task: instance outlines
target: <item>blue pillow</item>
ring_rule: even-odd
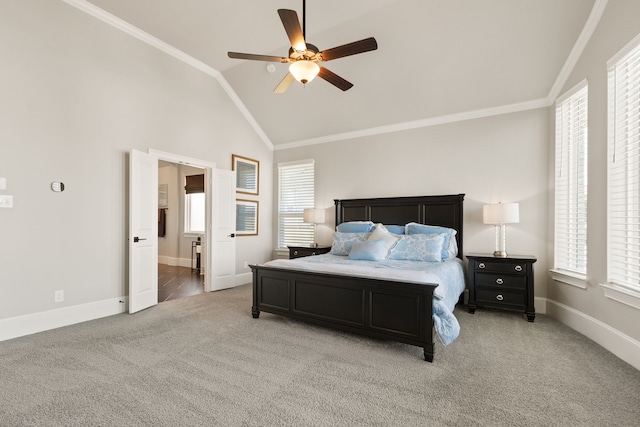
[[[455,235],[457,232],[453,229],[445,227],[421,224],[413,222],[406,224],[406,234],[409,235],[421,234],[432,235],[443,234],[444,238],[442,258],[446,259],[450,257],[452,252],[454,258],[457,254],[457,244],[455,250],[450,251],[451,239],[455,239]]]
[[[381,240],[372,240],[374,241],[354,242],[348,256],[349,259],[356,260],[365,260],[378,261],[383,260],[386,258],[388,251],[385,241]]]
[[[441,234],[422,234],[406,235],[401,238],[396,245],[390,252],[389,259],[398,260],[429,261],[434,262],[441,262],[447,257],[443,257],[443,249],[445,236],[442,232]]]
[[[390,232],[394,234],[400,235],[404,235],[405,233],[405,226],[397,225],[385,225],[386,229]]]
[[[355,241],[356,242],[363,242],[369,237],[370,233],[342,232],[335,232],[333,235],[333,243],[331,248],[330,253],[334,255],[338,255],[347,256],[350,252]]]
[[[345,233],[364,233],[371,232],[374,227],[374,223],[370,221],[353,221],[351,222],[346,222],[342,223],[337,226],[337,231]]]

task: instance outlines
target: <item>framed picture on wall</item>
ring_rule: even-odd
[[[244,194],[259,195],[259,161],[233,154],[232,157],[232,170],[235,171],[236,179],[236,192]]]
[[[258,206],[259,202],[255,200],[250,200],[236,199],[236,235],[241,236],[253,236],[258,235]]]

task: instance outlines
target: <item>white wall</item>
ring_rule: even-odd
[[[548,116],[547,109],[529,111],[344,141],[276,151],[274,155],[274,168],[281,162],[307,158],[315,158],[316,176],[316,207],[328,208],[328,224],[318,226],[319,243],[330,244],[333,227],[333,199],[346,198],[412,196],[465,193],[464,210],[464,252],[492,253],[495,249],[494,228],[482,223],[482,206],[487,203],[506,202],[520,202],[521,223],[507,227],[507,251],[516,254],[534,255],[539,258],[535,266],[535,295],[545,297],[547,280],[546,240],[548,199]]]
[[[11,335],[10,329],[24,322],[24,315],[47,320],[43,313],[119,300],[127,293],[128,152],[132,149],[146,151],[150,148],[215,163],[218,168],[230,170],[232,153],[260,160],[263,170],[272,170],[272,153],[249,125],[216,79],[60,1],[40,0],[21,0],[0,2],[0,57],[0,176],[7,179],[7,188],[0,193],[14,196],[14,209],[0,208],[0,327],[0,339]],[[246,273],[241,261],[260,262],[270,257],[273,241],[270,227],[261,227],[260,236],[237,240],[237,274]],[[272,179],[261,176],[261,224],[272,223]],[[49,188],[51,181],[63,181],[67,189],[61,193],[53,193]],[[54,304],[55,290],[65,290],[65,302]]]

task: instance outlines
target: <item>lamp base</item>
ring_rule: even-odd
[[[493,256],[495,257],[506,258],[507,256],[507,255],[506,251],[500,251],[496,250],[498,251],[494,251]]]

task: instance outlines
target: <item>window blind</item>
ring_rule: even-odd
[[[314,241],[314,231],[313,224],[303,223],[303,214],[304,208],[314,208],[314,164],[313,159],[301,162],[278,164],[278,193],[279,197],[278,206],[278,247],[283,248],[289,245],[296,246],[311,245]]]
[[[610,283],[624,286],[640,291],[640,47],[637,42],[633,48],[609,66],[609,131],[608,154],[608,279]]]
[[[185,177],[186,181],[185,190],[186,194],[201,193],[205,193],[204,180],[204,174],[197,175],[191,175]]]
[[[586,276],[587,254],[587,187],[588,121],[588,88],[585,82],[580,84],[565,96],[559,99],[556,105],[556,140],[555,163],[555,223],[554,246],[554,266],[556,270],[564,270]]]

